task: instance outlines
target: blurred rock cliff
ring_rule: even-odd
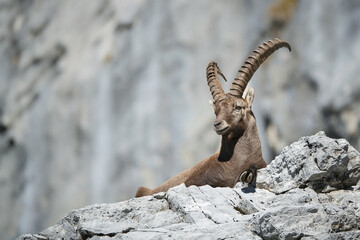
[[[305,135],[311,135],[322,129],[329,137],[345,137],[355,148],[360,149],[360,1],[297,1],[293,0],[251,1],[129,0],[80,1],[0,0],[0,231],[3,239],[11,239],[21,233],[42,231],[46,226],[54,224],[71,210],[93,203],[112,202],[131,198],[139,185],[153,187],[216,151],[220,138],[212,131],[213,111],[207,104],[211,96],[206,82],[205,69],[210,60],[216,60],[230,82],[223,85],[227,90],[239,67],[255,47],[270,38],[279,37],[289,42],[294,50],[290,53],[284,49],[277,51],[257,72],[250,83],[255,89],[254,112],[257,118],[265,159],[269,162],[286,145]]]

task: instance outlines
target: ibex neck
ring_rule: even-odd
[[[229,141],[222,138],[220,151],[218,159],[221,162],[226,162],[230,160],[233,156],[234,155],[234,151],[236,151],[236,147],[237,143],[240,138]]]
[[[237,162],[242,160],[258,158],[262,158],[262,155],[260,139],[257,131],[256,122],[254,121],[241,136],[235,139],[229,141],[224,138],[222,138],[221,146],[219,155],[218,160],[222,162],[229,162],[227,161]]]

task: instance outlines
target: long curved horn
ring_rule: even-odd
[[[223,77],[225,81],[227,81],[225,77],[218,66],[217,67],[217,63],[213,61],[211,61],[208,65],[206,71],[207,81],[208,85],[210,88],[211,93],[215,102],[215,103],[221,101],[225,99],[224,97],[225,97],[224,91],[219,80],[218,75],[219,74]]]
[[[244,91],[248,83],[252,77],[255,72],[264,61],[275,51],[283,47],[287,47],[291,52],[291,48],[289,44],[281,39],[275,38],[274,40],[270,40],[267,42],[265,42],[261,45],[255,50],[254,50],[252,55],[249,56],[245,63],[241,68],[236,78],[235,78],[229,93],[230,94],[237,97],[242,97]]]

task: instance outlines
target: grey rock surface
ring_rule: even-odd
[[[356,0],[339,1],[283,0],[196,0],[75,0],[0,0],[0,238],[7,240],[26,232],[37,232],[55,223],[72,209],[95,203],[125,200],[133,196],[138,186],[155,187],[172,176],[214,153],[221,139],[212,130],[214,115],[208,104],[211,95],[205,80],[205,68],[211,60],[217,61],[230,82],[224,84],[224,89],[228,89],[238,69],[251,51],[260,43],[271,38],[280,37],[292,45],[292,54],[284,49],[278,51],[257,71],[250,83],[255,89],[254,112],[256,116],[265,160],[269,162],[287,145],[303,136],[323,130],[331,137],[346,138],[354,148],[360,150],[360,67],[360,2]],[[328,189],[340,187],[328,183]]]
[[[257,179],[257,186],[261,188],[267,189],[277,194],[285,192],[295,188],[309,187],[318,192],[329,192],[338,189],[345,189],[355,185],[359,181],[360,173],[360,165],[358,153],[345,139],[329,139],[324,132],[320,132],[313,136],[301,138],[298,142],[294,143],[288,147],[285,147],[281,154],[277,157],[268,165],[266,169],[260,169],[261,173]]]
[[[213,188],[207,185],[199,187],[193,186],[187,187],[183,184],[170,189],[167,193],[161,193],[150,196],[128,200],[123,202],[108,204],[97,204],[73,211],[57,224],[36,235],[28,234],[19,237],[18,240],[25,239],[168,239],[317,239],[358,239],[360,235],[360,177],[358,173],[360,169],[360,154],[344,139],[330,139],[322,132],[312,136],[305,137],[285,148],[281,154],[265,168],[258,172],[257,184],[256,188],[239,183],[233,188]]]

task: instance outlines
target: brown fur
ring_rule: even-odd
[[[183,183],[187,186],[196,185],[196,186],[209,185],[213,187],[233,187],[239,181],[251,182],[256,174],[256,170],[262,168],[267,167],[262,155],[260,138],[257,129],[255,116],[252,111],[252,105],[254,98],[254,91],[251,87],[244,99],[242,95],[253,74],[263,61],[276,50],[282,47],[286,47],[290,50],[290,45],[284,41],[279,39],[275,39],[267,42],[260,46],[248,59],[239,71],[239,75],[235,79],[229,93],[225,94],[221,86],[218,76],[219,73],[226,80],[221,71],[215,62],[210,62],[207,69],[207,79],[210,90],[214,99],[214,107],[216,118],[214,125],[214,129],[216,133],[222,136],[221,147],[215,154],[203,160],[192,167],[180,173],[153,190],[143,187],[138,188],[135,197],[150,195],[160,192],[165,192],[170,188]]]
[[[257,130],[255,118],[248,103],[242,99],[242,101],[227,94],[227,101],[218,106],[218,116],[217,121],[221,118],[226,119],[229,124],[234,124],[222,137],[222,141],[220,150],[210,157],[203,160],[192,167],[180,173],[153,190],[147,188],[141,187],[136,191],[136,197],[151,195],[160,192],[165,192],[170,188],[183,183],[187,186],[195,185],[199,186],[208,184],[213,187],[234,187],[239,180],[241,173],[251,168],[255,170],[266,166],[262,154],[259,136]],[[239,111],[241,117],[235,118],[233,114],[234,101],[240,102],[247,107]],[[231,122],[235,120],[240,122]]]

